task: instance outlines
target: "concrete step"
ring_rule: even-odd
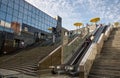
[[[38,70],[38,71],[40,74],[41,75],[50,74],[51,73],[51,69],[46,69],[42,70]]]
[[[117,29],[116,32],[114,29],[113,32],[111,32],[110,36],[107,41],[106,40],[104,44],[100,55],[97,55],[97,56],[94,62],[90,72],[88,78],[120,78],[120,34],[119,36],[120,32],[119,33]]]
[[[104,44],[104,46],[108,46],[111,45],[115,46],[116,45],[120,45],[120,43],[119,42],[115,43],[113,40],[113,42],[109,42]]]
[[[110,47],[116,48],[120,48],[120,45],[118,44],[112,44],[108,45],[105,45],[102,47],[107,48],[112,48]]]
[[[107,41],[104,42],[107,43],[115,41],[120,42],[119,38],[108,38]]]
[[[109,75],[111,76],[106,75],[102,75],[96,74],[98,75],[94,74],[91,74],[87,77],[90,78],[119,78],[119,76],[113,76]]]
[[[37,74],[37,71],[35,70],[27,69],[25,68],[15,67],[13,68],[4,68],[6,69],[13,70],[19,72],[23,74],[34,76],[38,75]]]
[[[120,71],[120,67],[119,66],[115,66],[105,65],[96,65],[98,66],[93,66],[94,69],[100,69],[111,70]]]
[[[14,70],[22,73],[27,75],[36,76],[38,75],[36,71],[30,71],[27,69],[22,70],[18,69],[14,69]]]
[[[92,69],[90,73],[92,75],[103,76],[101,78],[105,76],[108,77],[112,78],[110,77],[113,76],[111,77],[116,77],[116,76],[120,78],[120,71],[115,70],[111,70],[101,69]]]
[[[108,50],[115,51],[120,50],[120,46],[116,46],[118,45],[114,46],[103,46],[103,50],[105,51]],[[109,50],[109,48],[110,48],[110,49]]]

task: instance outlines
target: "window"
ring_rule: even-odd
[[[0,10],[6,12],[7,10],[7,6],[3,4],[1,4],[1,6]]]
[[[2,0],[2,3],[6,5],[7,5],[9,0]]]
[[[29,11],[28,10],[28,15],[31,16],[32,16],[32,13]]]
[[[12,19],[12,21],[16,22],[17,21],[17,17],[14,16]]]
[[[24,7],[25,3],[23,0],[20,0],[20,3],[19,3],[21,7]]]
[[[29,8],[28,3],[27,4],[26,2],[24,7],[27,9]]]
[[[27,24],[27,20],[22,21],[26,24]]]
[[[5,20],[6,15],[7,14],[1,11],[0,12],[0,19]]]
[[[22,12],[23,12],[24,8],[23,10],[23,7],[20,6],[19,11]]]
[[[36,9],[34,6],[32,10],[33,14],[35,14],[35,10],[36,12],[35,8]]]
[[[8,4],[8,8],[9,7],[13,8],[14,4],[13,5],[13,1],[10,0]]]
[[[18,16],[18,11],[16,10],[13,11],[13,16],[17,16],[16,17]]]
[[[26,14],[28,14],[28,10],[24,8],[24,14],[28,15]]]
[[[28,18],[29,22],[31,19],[31,17],[29,15]]]
[[[6,20],[6,21],[11,22],[12,20],[12,15],[8,14],[7,13]]]
[[[21,18],[23,17],[22,11],[21,13],[20,11],[18,17]]]
[[[24,21],[27,20],[27,15],[23,15],[23,19]]]
[[[22,19],[20,18],[19,17],[17,21],[19,22],[17,23],[22,23]]]
[[[15,4],[14,7],[15,10],[18,10],[19,9],[19,5],[17,4]],[[14,0],[16,1],[18,0]]]
[[[12,14],[13,14],[13,8],[8,7],[7,9],[7,13]]]
[[[15,0],[15,4],[19,4],[19,0]]]

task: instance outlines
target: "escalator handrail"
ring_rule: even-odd
[[[94,37],[93,42],[95,42],[96,43],[99,39],[100,35],[102,34],[106,27],[107,26],[101,26],[98,31],[95,35],[95,39]]]
[[[76,57],[80,51],[81,49],[82,51],[82,46],[84,45],[85,39],[83,39],[83,43],[82,41],[80,48],[75,52],[74,53],[72,57],[70,59],[66,64],[67,65],[71,65],[74,59],[74,57]]]
[[[68,62],[65,64],[70,65],[72,65],[75,60],[74,58],[77,56],[78,56],[78,54],[82,52],[83,48],[82,46],[84,45],[85,39],[84,39],[81,46],[80,47],[77,51],[78,52],[75,52]],[[94,35],[99,31],[100,27],[98,27],[93,31],[95,32],[93,32],[88,36],[93,35]],[[84,48],[85,48],[85,47],[84,46]]]

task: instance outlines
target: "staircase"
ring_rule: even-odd
[[[120,28],[114,28],[110,35],[110,36],[106,42],[105,40],[105,42],[102,49],[101,54],[97,56],[94,62],[90,72],[88,76],[88,78],[120,78]]]
[[[32,49],[24,50],[20,52],[15,55],[11,56],[10,55],[6,55],[2,57],[0,57],[0,68],[5,69],[17,71],[21,73],[22,74],[30,75],[32,76],[36,76],[40,75],[38,73],[38,66],[37,66],[39,61],[43,59],[45,57],[59,45],[52,45],[54,46],[50,46],[40,47],[39,46],[37,47]]]

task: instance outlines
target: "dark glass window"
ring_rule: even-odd
[[[27,9],[29,8],[28,3],[27,4],[26,2],[24,7]]]
[[[17,17],[14,16],[12,19],[12,21],[17,22]]]
[[[18,17],[21,18],[23,17],[22,11],[21,13],[20,11]]]
[[[23,18],[24,21],[27,20],[27,15],[24,15]]]
[[[7,13],[12,14],[13,14],[13,8],[9,7],[7,9]]]
[[[7,22],[11,22],[12,20],[12,15],[8,14],[7,13],[6,20]]]
[[[20,6],[19,9],[20,12],[23,12],[24,8],[23,10],[23,7]]]
[[[19,17],[17,21],[19,22],[17,23],[22,23],[22,19],[20,18]]]
[[[31,16],[32,16],[32,13],[29,11],[28,10],[28,15]]]
[[[8,6],[12,8],[13,8],[14,5],[12,0],[11,0],[8,2]]]
[[[13,11],[13,16],[17,16],[16,17],[18,16],[18,11],[16,10]]]
[[[24,8],[24,14],[26,14],[27,16],[28,10]]]
[[[2,3],[6,5],[7,5],[9,0],[2,0]]]
[[[19,4],[19,0],[15,0],[15,4]]]
[[[33,10],[32,10],[35,15],[35,13],[36,9],[37,8],[33,7]]]
[[[7,10],[7,6],[3,4],[1,4],[1,6],[0,10],[6,12]]]
[[[3,20],[5,20],[6,14],[5,12],[0,11],[0,18]]]
[[[28,18],[29,22],[31,19],[31,17],[29,15]]]
[[[24,7],[25,3],[23,0],[20,0],[20,6]]]
[[[29,6],[29,11],[33,10],[32,9],[32,6],[30,4]]]
[[[15,10],[18,10],[19,9],[19,5],[17,4],[15,4],[14,7]],[[16,1],[18,0],[14,0]]]

